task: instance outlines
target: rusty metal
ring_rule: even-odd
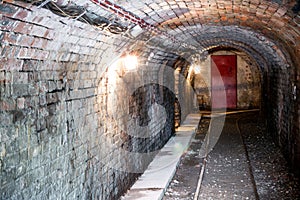
[[[142,28],[164,36],[171,40],[172,42],[177,43],[183,46],[183,47],[187,47],[194,50],[197,49],[193,46],[182,42],[174,37],[174,36],[167,33],[161,30],[154,26],[155,25],[150,24],[143,19],[126,10],[120,6],[107,0],[90,0],[90,1],[103,8],[117,15],[122,18],[131,22],[136,25],[140,26]]]

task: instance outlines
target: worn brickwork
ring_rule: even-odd
[[[118,42],[114,42],[114,38],[104,33],[99,34],[94,28],[72,20],[57,17],[46,10],[33,7],[21,7],[26,5],[13,6],[4,2],[1,6],[1,63],[0,68],[1,84],[1,114],[1,124],[0,128],[1,136],[1,199],[74,199],[103,198],[116,196],[125,189],[124,184],[130,185],[134,177],[111,169],[92,159],[95,155],[100,153],[91,150],[93,141],[105,131],[97,132],[97,116],[94,107],[96,99],[95,94],[97,79],[102,73],[103,68],[98,65],[106,65],[109,61],[106,57],[113,56],[115,46],[122,45]],[[94,183],[100,186],[95,188]],[[108,55],[107,51],[111,51]]]
[[[46,10],[18,2],[16,4],[0,3],[1,17],[0,33],[1,45],[0,82],[0,130],[1,134],[0,147],[0,170],[1,174],[0,199],[115,199],[127,190],[135,179],[145,168],[157,150],[170,138],[174,130],[174,105],[175,97],[173,91],[158,85],[143,86],[150,80],[157,80],[158,74],[156,67],[161,64],[158,60],[146,63],[141,58],[141,64],[145,68],[142,76],[133,72],[119,76],[118,70],[113,70],[115,78],[107,68],[113,64],[114,58],[121,53],[124,46],[130,40],[123,37],[115,36],[107,32],[98,30],[91,26],[71,19],[59,17]],[[120,150],[127,152],[150,153],[146,159],[134,160],[121,158]],[[133,134],[138,128],[150,124],[142,131],[149,135],[145,138]],[[128,163],[134,163],[134,169],[124,167]],[[167,121],[158,127],[154,122]],[[166,53],[164,59],[168,57]]]
[[[175,89],[175,93],[177,97],[178,101],[181,105],[180,106],[181,118],[184,119],[190,112],[192,110],[199,109],[197,108],[196,97],[196,92],[193,83],[195,77],[192,71],[191,64],[186,60],[182,58],[178,58],[174,64],[175,72],[175,77],[174,81]],[[166,75],[168,74],[170,73],[166,73]]]
[[[22,1],[2,1],[0,5],[0,132],[0,194],[2,199],[115,199],[126,190],[155,154],[155,149],[163,145],[172,133],[174,123],[172,111],[178,110],[178,106],[174,107],[174,102],[180,102],[181,119],[193,108],[193,91],[188,82],[194,82],[189,73],[190,56],[219,48],[232,48],[245,53],[256,61],[262,75],[262,107],[266,114],[269,129],[295,168],[299,170],[300,152],[299,66],[300,48],[299,14],[293,2],[287,4],[261,0],[253,1],[231,1],[158,0],[154,1],[114,1],[146,22],[168,33],[168,36],[149,28],[138,37],[126,34],[116,35],[77,20],[56,15],[45,9],[36,7]],[[111,67],[115,58],[128,51],[135,51],[140,58],[138,71],[128,73],[122,69]],[[116,16],[88,1],[71,1],[75,5],[85,6],[89,11],[102,14],[114,21]],[[147,152],[145,159],[136,159],[130,152]],[[167,123],[151,123],[155,121],[164,121],[168,115]],[[177,38],[170,41],[170,35]],[[183,61],[178,63],[178,58]]]
[[[290,82],[290,75],[292,72],[278,68],[273,70],[269,77],[269,81],[268,102],[271,105],[268,109],[268,118],[273,120],[268,120],[269,129],[270,133],[276,138],[276,142],[280,145],[284,153],[287,157],[290,162],[293,163],[293,168],[297,170],[297,153],[297,141],[299,131],[294,132],[292,131],[293,125],[293,113],[295,112],[296,106],[292,103],[294,102],[292,92],[292,86]]]
[[[294,133],[292,141],[292,147],[294,150],[294,154],[292,154],[292,159],[295,169],[300,169],[300,161],[299,163],[300,157],[300,100],[299,96],[300,92],[300,73],[298,69],[296,83],[294,84],[293,101],[295,102],[294,105],[293,116],[298,116],[298,118],[296,117],[293,118],[293,124],[292,133]],[[300,51],[297,52],[300,53]],[[300,172],[298,172],[299,173],[300,175]]]

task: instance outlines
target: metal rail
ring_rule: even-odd
[[[240,136],[246,153],[246,157],[249,169],[250,176],[253,187],[255,198],[257,200],[259,200],[259,196],[257,190],[256,184],[254,178],[252,168],[249,157],[245,142],[244,142],[239,125],[239,121],[241,118],[241,117],[236,120],[236,125],[238,132]],[[205,156],[203,159],[202,167],[200,172],[195,194],[193,200],[198,200],[204,175],[205,170],[207,161],[207,155],[209,143],[209,139],[206,144],[205,153],[206,151]],[[254,109],[250,110],[247,110],[233,111],[218,113],[216,113],[204,115],[203,116],[211,118],[216,117],[218,117],[231,114],[243,113],[252,112],[256,112],[260,110],[258,109]],[[209,135],[209,130],[208,133]]]

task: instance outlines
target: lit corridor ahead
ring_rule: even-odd
[[[0,0],[0,200],[115,200],[123,198],[139,199],[149,193],[153,194],[150,200],[165,198],[181,199],[188,198],[213,199],[297,199],[297,181],[300,175],[300,0]],[[189,125],[190,116],[206,120],[210,111],[226,112],[248,110],[259,110],[260,116],[228,115],[225,125],[217,113],[212,116],[210,134],[198,133],[192,143],[196,149],[186,152],[182,162],[188,159],[186,170],[181,163],[169,189],[165,191],[179,161],[180,155],[188,145],[198,124]],[[159,174],[158,178],[149,175],[149,169]],[[152,167],[161,164],[170,168]],[[197,158],[197,152],[203,141],[202,147]],[[149,184],[144,184],[143,180],[150,180]]]

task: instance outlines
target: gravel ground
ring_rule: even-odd
[[[300,199],[300,189],[298,180],[290,173],[284,158],[277,146],[272,142],[271,137],[267,135],[264,125],[259,119],[258,114],[243,114],[230,115],[226,117],[226,122],[220,138],[213,151],[209,154],[200,193],[199,199],[274,199],[278,200],[285,199],[295,200]],[[187,152],[182,156],[181,161],[175,175],[165,193],[164,200],[193,199],[203,160],[199,158],[198,154],[209,125],[209,119],[202,119],[199,126],[199,129]],[[239,123],[242,135],[240,134],[236,125],[237,120]]]
[[[181,160],[176,172],[167,190],[163,199],[166,200],[183,200],[192,199],[196,190],[196,186],[198,181],[199,173],[202,166],[203,159],[199,158],[199,151],[202,143],[204,139],[206,133],[208,129],[210,120],[208,119],[201,119],[198,129],[195,135],[195,137],[192,141],[190,146],[186,153],[181,157]]]
[[[236,125],[237,118],[233,115],[227,115],[225,123],[221,135],[216,145],[213,150],[208,156],[203,181],[201,187],[199,198],[202,199],[234,199],[238,200],[243,199],[255,199],[255,191],[252,184],[251,173],[249,169],[249,165],[247,162],[247,157],[242,138]],[[217,125],[219,125],[215,123],[223,123],[223,122],[213,118],[213,122]]]
[[[240,120],[239,124],[248,153],[252,168],[253,174],[255,181],[259,198],[268,200],[272,199],[281,200],[295,200],[300,199],[300,191],[299,182],[293,175],[289,170],[287,163],[284,157],[279,149],[272,140],[271,136],[265,133],[267,132],[264,125],[260,119],[255,115],[249,115]]]

